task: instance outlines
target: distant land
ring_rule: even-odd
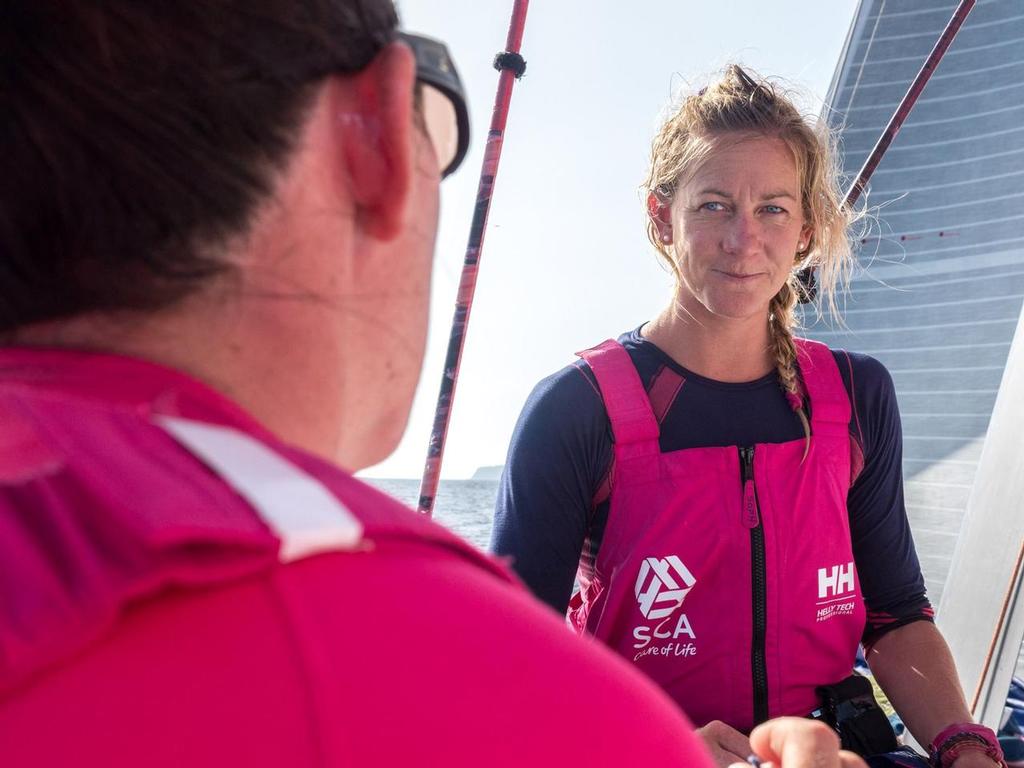
[[[503,469],[503,465],[497,465],[495,466],[487,466],[479,467],[474,473],[471,478],[471,480],[499,480]]]

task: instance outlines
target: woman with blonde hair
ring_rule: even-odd
[[[499,495],[492,543],[539,597],[567,616],[576,630],[601,639],[661,685],[699,727],[720,765],[743,758],[750,750],[745,732],[771,717],[813,713],[841,722],[848,710],[858,717],[841,724],[845,741],[868,754],[896,747],[886,721],[849,677],[859,644],[864,643],[873,672],[920,743],[931,744],[936,765],[989,766],[1002,759],[993,733],[971,724],[950,654],[934,625],[903,504],[899,415],[891,379],[880,362],[793,336],[802,268],[816,268],[820,301],[831,308],[853,260],[846,232],[854,216],[842,206],[833,141],[826,125],[805,119],[781,89],[732,65],[719,80],[684,100],[657,133],[646,183],[649,238],[676,278],[672,301],[651,322],[582,353],[581,361],[542,381],[530,396],[513,437]],[[576,571],[581,590],[571,595]]]

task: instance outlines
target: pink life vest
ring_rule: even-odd
[[[609,518],[591,578],[580,573],[581,590],[568,614],[577,631],[591,633],[631,661],[668,692],[697,726],[718,719],[744,732],[770,717],[807,714],[819,704],[815,686],[834,683],[849,675],[865,624],[865,610],[853,558],[846,500],[851,480],[850,403],[834,358],[826,345],[797,339],[798,362],[810,404],[811,442],[805,459],[805,439],[775,444],[697,448],[661,453],[658,424],[648,396],[626,350],[611,339],[580,354],[595,374],[610,420],[615,443]]]

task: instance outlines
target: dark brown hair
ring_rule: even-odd
[[[28,324],[93,311],[161,308],[181,298],[205,279],[226,269],[222,245],[244,229],[257,204],[269,193],[274,172],[283,165],[315,91],[314,83],[331,72],[358,72],[395,34],[397,17],[391,0],[5,0],[0,7],[0,145],[5,152],[0,172],[0,333]]]

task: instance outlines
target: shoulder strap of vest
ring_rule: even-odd
[[[799,369],[811,404],[811,421],[822,423],[828,422],[848,425],[851,417],[851,405],[833,354],[825,344],[802,338],[794,339],[797,348]]]
[[[616,340],[608,340],[595,347],[576,353],[589,365],[595,376],[610,420],[617,446],[648,441],[658,441],[659,427],[643,384],[626,350]]]

